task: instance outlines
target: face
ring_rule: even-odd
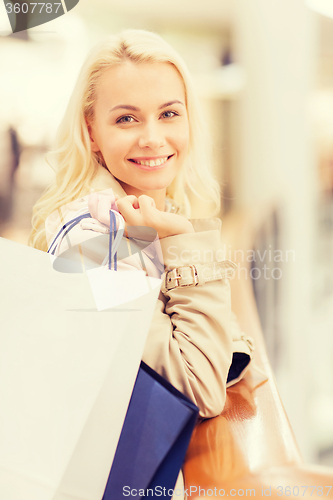
[[[108,169],[120,183],[127,194],[157,196],[165,196],[165,192],[187,159],[189,142],[189,126],[185,100],[184,84],[178,72],[170,63],[134,63],[127,61],[104,72],[98,83],[93,122],[89,125],[92,151],[101,153]]]

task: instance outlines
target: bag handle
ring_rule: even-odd
[[[115,272],[117,269],[117,249],[123,236],[125,226],[125,222],[120,213],[110,210],[109,213],[110,220],[109,237],[109,250],[108,255],[102,264],[103,266],[108,258],[108,269],[112,270],[112,261]],[[64,224],[58,232],[51,244],[47,252],[54,256],[57,249],[70,230],[74,228],[83,218],[91,218],[91,214],[87,212],[76,217]],[[117,216],[119,221],[119,227],[117,230]]]

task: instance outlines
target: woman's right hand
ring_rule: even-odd
[[[116,206],[127,224],[131,226],[143,226],[150,227],[156,230],[160,239],[165,237],[174,235],[194,232],[193,226],[185,217],[175,214],[160,211],[156,208],[155,201],[151,197],[144,195],[137,197],[133,195],[129,195],[116,201]]]

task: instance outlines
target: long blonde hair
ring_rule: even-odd
[[[187,195],[191,192],[200,198],[214,203],[214,216],[220,209],[220,189],[211,172],[211,153],[207,130],[203,124],[200,106],[194,91],[190,75],[183,60],[171,46],[157,34],[143,30],[126,30],[97,45],[89,54],[82,68],[57,135],[55,151],[48,156],[48,161],[57,173],[55,182],[45,193],[36,204],[33,211],[32,224],[33,228],[29,240],[29,244],[41,250],[47,250],[45,231],[45,220],[51,213],[88,192],[95,175],[103,162],[100,155],[91,151],[91,145],[86,121],[93,122],[97,83],[102,74],[113,66],[129,60],[135,63],[146,62],[171,64],[177,69],[184,83],[186,104],[189,122],[190,138],[188,161],[167,189],[167,196],[173,199],[184,208],[183,213],[190,217],[190,206]]]

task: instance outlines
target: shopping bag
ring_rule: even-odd
[[[114,210],[109,210],[110,220],[109,228],[102,228],[108,233],[100,235],[98,231],[85,231],[80,229],[79,224],[86,219],[90,220],[91,216],[86,207],[82,206],[83,198],[78,212],[69,209],[73,202],[62,207],[65,213],[67,208],[67,214],[66,219],[60,219],[58,212],[51,214],[46,222],[49,247],[48,251],[54,270],[65,273],[86,273],[88,278],[98,311],[117,306],[135,299],[161,285],[161,277],[164,271],[163,259],[157,232],[152,228],[144,226],[126,226],[123,217]],[[65,251],[60,251],[62,242],[65,242]],[[118,270],[127,271],[119,274]]]
[[[46,253],[0,238],[1,280],[0,381],[0,498],[10,500],[101,500],[103,495],[128,406],[160,287],[152,288],[149,292],[115,308],[97,312],[93,296],[85,273],[62,273],[54,270]]]
[[[96,306],[98,311],[123,304],[146,294],[154,288],[161,286],[161,277],[164,270],[162,262],[160,244],[156,231],[152,230],[147,234],[149,227],[130,227],[126,229],[127,237],[120,239],[114,247],[112,258],[109,243],[112,233],[108,235],[97,235],[93,238],[72,246],[58,256],[49,253],[54,270],[65,273],[86,273],[95,301]],[[138,240],[137,235],[146,237],[146,240]],[[127,263],[129,257],[133,258],[131,264]],[[113,266],[116,270],[111,269],[111,262]],[[148,258],[145,260],[143,254]]]
[[[126,497],[133,498],[141,498],[147,496],[151,498],[160,498],[162,494],[165,499],[171,499],[173,490],[200,410],[187,398],[147,365],[142,361],[122,430],[105,491],[103,500],[112,500]]]

